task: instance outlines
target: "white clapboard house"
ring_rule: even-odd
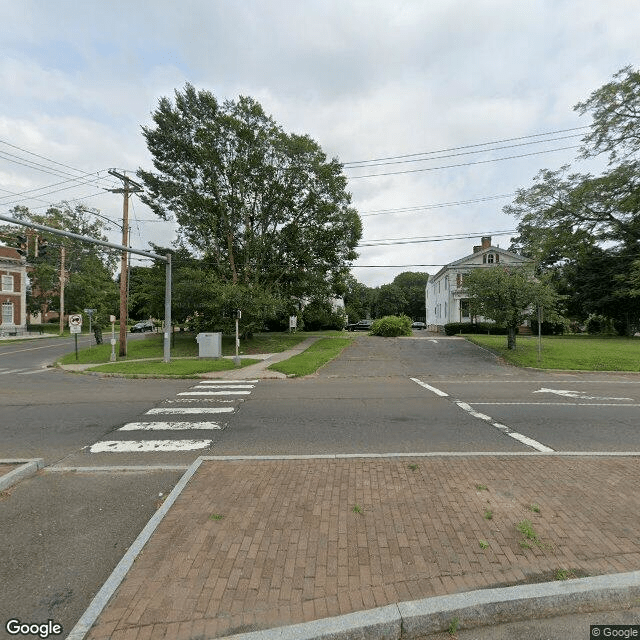
[[[426,323],[429,330],[442,332],[445,324],[455,322],[471,322],[469,304],[464,287],[464,275],[474,269],[490,268],[500,265],[514,265],[521,266],[532,263],[530,259],[492,245],[490,236],[481,237],[481,245],[473,247],[473,253],[448,264],[441,268],[434,276],[429,278],[425,291],[426,305]],[[485,319],[476,318],[479,322]]]

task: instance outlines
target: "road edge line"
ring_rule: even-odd
[[[75,625],[67,637],[67,640],[82,640],[93,625],[115,592],[126,576],[131,567],[147,542],[166,514],[197,470],[202,462],[202,458],[197,458],[189,467],[169,494],[163,504],[153,515],[128,549]]]

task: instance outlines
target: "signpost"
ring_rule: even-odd
[[[81,332],[82,326],[82,314],[73,314],[69,316],[69,323],[70,333],[74,334],[75,342],[75,352],[76,360],[78,360],[78,336]]]
[[[235,343],[235,355],[234,362],[236,366],[240,366],[239,349],[240,342],[239,337],[239,319],[241,318],[242,314],[241,310],[237,308],[236,312],[235,327],[236,336]]]
[[[92,320],[93,314],[98,310],[94,309],[91,309],[87,308],[83,310],[85,314],[87,314],[89,318],[89,336],[91,336],[92,330]],[[89,347],[91,350],[92,344],[91,339],[89,342]]]
[[[110,341],[112,349],[110,357],[110,362],[116,362],[115,349],[116,340],[115,337],[115,323],[116,319],[115,315],[110,315],[110,321],[112,325],[112,336]]]

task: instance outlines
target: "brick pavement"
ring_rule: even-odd
[[[491,456],[205,461],[160,524],[87,637],[96,640],[188,639],[217,637],[334,616],[398,602],[483,588],[552,580],[559,568],[576,577],[640,570],[640,478],[637,457],[563,457],[539,456]],[[526,539],[515,526],[528,519],[538,539]]]

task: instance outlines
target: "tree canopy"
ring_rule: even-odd
[[[509,349],[515,349],[517,329],[539,307],[545,310],[550,317],[555,313],[559,298],[553,286],[534,277],[531,267],[522,267],[494,266],[490,268],[476,269],[464,275],[464,287],[470,302],[470,308],[472,316],[482,316],[508,328],[507,345]]]
[[[286,133],[253,98],[245,97],[220,103],[213,94],[187,84],[183,91],[175,91],[174,99],[162,98],[153,114],[153,125],[142,129],[153,160],[154,170],[139,169],[138,175],[147,189],[141,197],[159,217],[174,217],[179,226],[179,242],[202,261],[202,266],[218,282],[287,297],[330,295],[342,284],[362,233],[361,221],[346,190],[347,180],[337,159],[329,159],[318,144],[308,136]]]
[[[512,249],[534,259],[540,267],[557,271],[555,278],[573,300],[567,306],[584,319],[586,309],[602,309],[621,325],[624,318],[627,332],[640,324],[640,308],[635,280],[637,269],[635,265],[640,247],[640,73],[629,66],[616,73],[611,81],[593,92],[588,99],[573,108],[582,115],[589,114],[592,119],[589,131],[584,137],[580,155],[582,159],[608,154],[609,165],[600,175],[573,171],[568,165],[556,170],[545,169],[539,172],[530,187],[517,190],[515,200],[503,210],[518,218],[518,236],[512,240]],[[601,278],[603,266],[608,277]]]

